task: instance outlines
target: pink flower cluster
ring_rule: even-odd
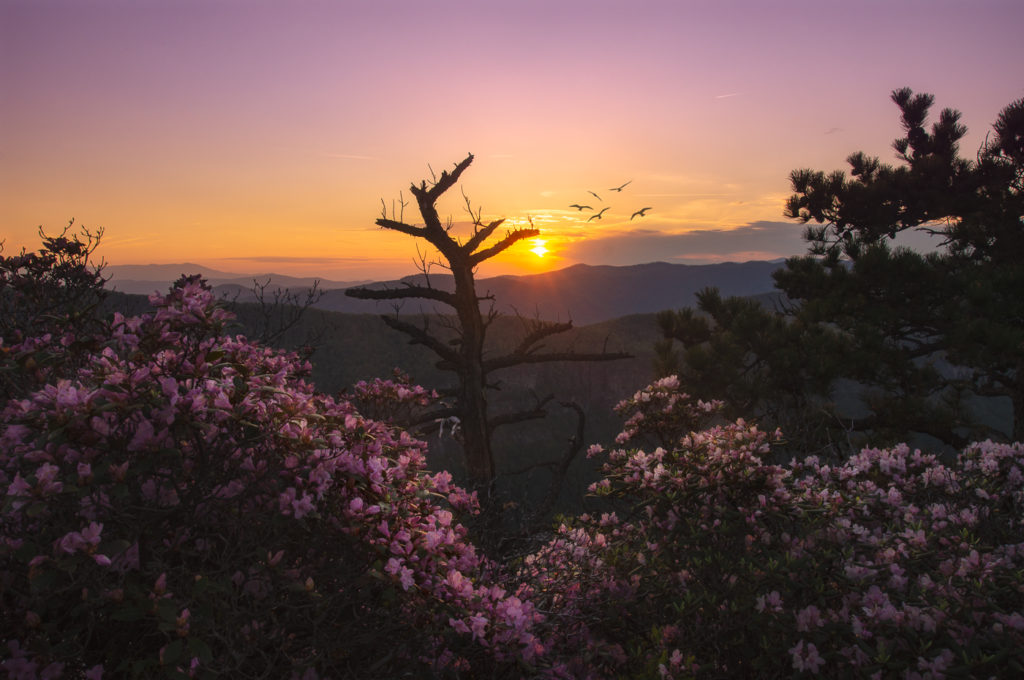
[[[619,407],[628,416],[620,444],[651,435],[663,445],[652,450],[591,447],[590,456],[606,455],[605,477],[590,490],[609,504],[607,512],[582,516],[560,527],[556,539],[520,564],[520,577],[531,584],[534,605],[548,614],[549,646],[563,655],[551,661],[570,675],[593,677],[790,676],[942,678],[950,675],[1001,676],[1024,664],[1024,591],[1019,580],[1024,560],[1024,445],[983,442],[969,446],[950,467],[934,456],[902,446],[868,450],[830,465],[813,458],[783,466],[765,461],[779,433],[765,433],[742,421],[709,426],[696,421],[715,417],[712,409],[680,393],[675,379],[666,379],[641,391]],[[696,428],[668,442],[664,434],[696,424]]]
[[[310,366],[297,358],[223,333],[228,317],[199,279],[183,279],[144,316],[115,317],[106,337],[76,338],[73,328],[41,335],[2,349],[33,386],[4,405],[0,430],[0,667],[9,678],[281,676],[305,680],[350,674],[581,678],[786,677],[793,676],[933,678],[1006,676],[1024,663],[1024,445],[973,443],[952,462],[902,446],[864,450],[846,460],[769,463],[777,434],[719,417],[720,404],[694,401],[673,377],[660,380],[618,406],[627,423],[611,449],[592,445],[587,456],[602,459],[604,478],[590,487],[599,510],[562,522],[542,549],[508,564],[497,565],[476,552],[459,517],[477,510],[477,498],[425,467],[426,445],[393,423],[436,397],[405,378],[357,384],[352,399],[320,395],[304,380]]]
[[[302,379],[309,369],[293,355],[267,349],[222,332],[228,316],[201,281],[184,278],[167,296],[151,298],[156,312],[133,319],[115,315],[109,338],[89,354],[72,379],[61,378],[5,406],[0,434],[0,575],[4,642],[0,665],[10,677],[54,677],[178,673],[189,676],[276,674],[304,676],[337,675],[388,654],[394,667],[422,668],[424,655],[436,669],[526,662],[544,648],[532,631],[541,618],[532,604],[498,584],[495,567],[475,552],[456,514],[475,511],[477,498],[452,484],[450,474],[425,472],[425,444],[393,426],[364,417],[350,402],[319,395]],[[431,396],[420,388],[380,381],[358,387],[361,398],[423,401]]]

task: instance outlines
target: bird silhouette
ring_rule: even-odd
[[[631,180],[619,186],[609,189],[610,191],[614,191],[621,192],[623,188],[632,182],[632,180]]]
[[[571,204],[569,207],[577,208],[580,212],[584,209],[592,209],[592,207],[588,205]]]
[[[602,219],[602,214],[609,209],[611,208],[609,207],[605,207],[599,212],[591,216],[587,221],[588,222],[596,218],[597,219]]]
[[[589,191],[588,189],[588,193],[589,193],[597,198],[598,200],[602,200],[599,195],[592,191]]]
[[[633,213],[630,219],[631,220],[635,218],[635,217],[639,215],[641,217],[645,216],[645,212],[653,208],[650,207],[645,207]]]

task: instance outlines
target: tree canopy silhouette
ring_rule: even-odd
[[[694,384],[704,385],[711,397],[758,393],[762,406],[798,397],[802,406],[811,403],[820,427],[815,429],[823,446],[831,442],[839,425],[832,399],[837,378],[845,378],[861,386],[868,415],[844,421],[840,428],[859,431],[873,438],[903,438],[908,430],[930,434],[957,446],[976,436],[1001,436],[999,432],[970,411],[971,397],[1008,397],[1014,406],[1011,437],[1024,437],[1024,274],[1021,261],[1024,248],[1024,98],[1005,106],[974,160],[959,156],[959,143],[966,133],[959,111],[944,109],[929,128],[933,96],[902,88],[891,94],[900,111],[903,134],[893,142],[898,166],[857,151],[848,157],[849,173],[797,169],[790,174],[793,193],[784,209],[787,216],[807,224],[808,255],[789,259],[775,275],[776,286],[783,294],[783,308],[773,315],[753,304],[737,311],[738,303],[704,295],[699,307],[707,316],[666,312],[660,319],[664,336],[684,343],[683,360]],[[925,254],[890,245],[894,238],[911,229],[934,235],[937,251]],[[722,361],[732,353],[741,369],[722,374]],[[672,344],[662,343],[661,354],[668,359]]]

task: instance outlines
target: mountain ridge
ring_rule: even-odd
[[[724,296],[753,296],[775,291],[772,273],[783,266],[782,261],[749,261],[741,263],[721,263],[705,265],[689,265],[660,262],[624,266],[579,264],[551,272],[527,275],[504,275],[476,280],[478,294],[493,298],[494,308],[498,313],[536,316],[549,320],[570,320],[583,324],[595,323],[633,314],[649,313],[695,305],[697,291],[707,287],[717,287]],[[344,296],[342,291],[329,290],[316,306],[334,311],[365,313],[394,313],[394,302],[358,300]],[[375,282],[370,288],[399,288],[409,285],[423,285],[423,274],[387,282]],[[401,305],[399,313],[434,312],[439,306],[427,301],[412,301]],[[451,290],[450,277],[431,275],[430,282],[433,287]]]
[[[754,296],[774,291],[773,272],[783,266],[783,260],[753,261],[698,265],[655,262],[625,266],[576,264],[562,269],[537,274],[503,275],[477,279],[477,292],[499,313],[587,324],[605,321],[632,314],[643,314],[695,305],[697,291],[706,287],[717,287],[723,295]],[[453,290],[452,278],[445,274],[416,274],[393,280],[348,282],[319,279],[323,295],[313,306],[322,310],[361,314],[393,314],[397,309],[394,301],[359,300],[345,295],[345,289],[364,286],[377,289],[398,288],[429,283],[434,288]],[[254,279],[262,283],[269,279],[268,292],[282,287],[302,297],[317,279],[292,277],[274,274],[243,276],[230,273],[231,278],[206,277],[219,295],[243,302],[255,300]],[[228,274],[196,265],[196,271],[189,271],[186,265],[151,265],[160,276],[152,279],[118,278],[125,275],[145,273],[147,265],[123,265],[112,267],[110,288],[129,293],[147,293],[166,289],[181,273]],[[447,307],[427,300],[407,300],[397,306],[399,314],[448,313]]]
[[[242,274],[235,272],[225,272],[193,263],[186,262],[181,264],[117,265],[107,265],[102,272],[110,278],[107,287],[124,293],[147,294],[157,291],[164,291],[183,274],[201,274],[213,287],[233,285],[252,290],[255,281],[278,284],[268,288],[306,289],[311,288],[316,281],[321,289],[350,287],[369,284],[371,280],[338,281],[317,277],[296,277],[272,273]]]

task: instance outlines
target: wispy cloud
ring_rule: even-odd
[[[735,192],[726,193],[716,192],[689,192],[685,193],[639,193],[635,196],[642,197],[684,197],[688,198],[701,197],[711,197],[734,196]]]
[[[561,254],[568,259],[591,264],[625,265],[653,261],[667,261],[689,263],[699,263],[729,261],[744,261],[752,259],[773,259],[803,254],[808,250],[802,237],[803,226],[795,223],[760,221],[733,229],[707,229],[676,233],[666,233],[648,228],[617,231],[607,235],[597,235],[568,244]]]
[[[225,261],[233,261],[270,264],[309,265],[323,265],[328,266],[341,265],[353,263],[380,262],[391,261],[387,258],[363,257],[316,257],[306,256],[300,257],[278,256],[231,256],[231,257],[218,258]]]
[[[742,95],[742,92],[734,92],[732,93],[723,94],[719,95],[715,95],[713,99],[721,99],[730,98]]]
[[[124,238],[109,237],[106,233],[102,240],[104,247],[120,247],[142,243],[157,243],[163,239],[146,236],[122,237]]]
[[[769,250],[749,250],[745,251],[730,251],[727,257],[723,258],[722,253],[714,252],[700,253],[694,252],[681,256],[677,255],[669,258],[673,263],[690,264],[711,264],[726,261],[737,262],[756,261],[770,261],[779,259],[784,256],[777,252]]]

